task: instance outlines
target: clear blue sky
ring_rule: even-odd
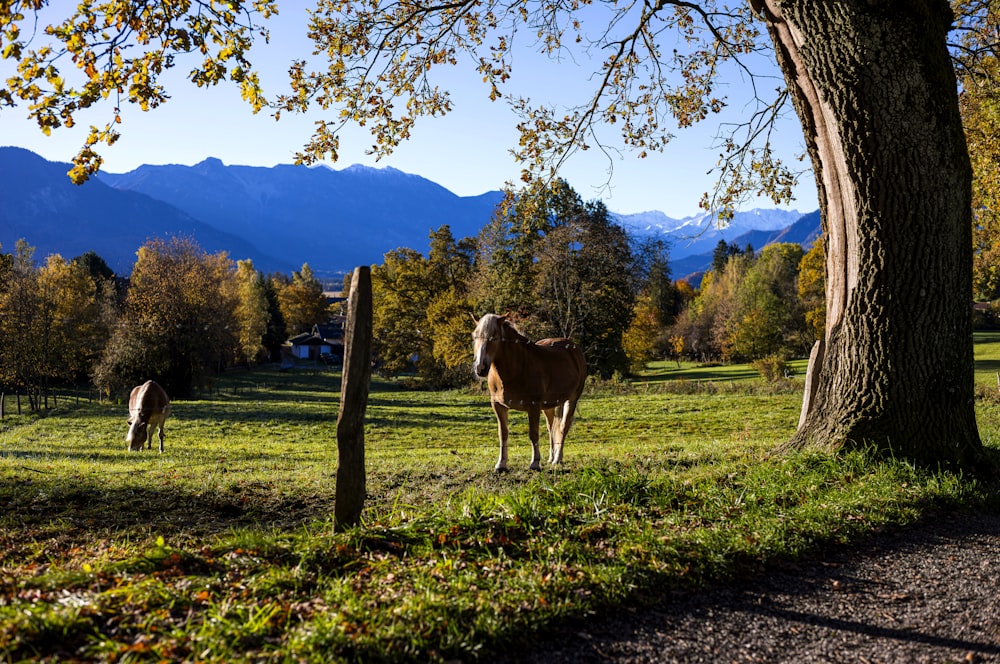
[[[125,172],[143,164],[194,164],[210,156],[232,165],[270,166],[292,162],[294,153],[306,142],[319,115],[295,116],[285,114],[278,123],[265,111],[254,116],[233,85],[200,90],[183,79],[190,66],[182,61],[165,80],[172,98],[165,105],[145,113],[127,103],[122,110],[121,138],[113,147],[99,146],[106,172]],[[487,89],[470,65],[449,69],[439,81],[452,92],[456,108],[446,117],[420,119],[411,139],[399,147],[393,155],[378,162],[363,153],[372,140],[366,129],[356,129],[342,138],[340,161],[330,165],[339,169],[358,163],[379,167],[389,166],[433,180],[459,195],[476,195],[519,179],[520,168],[508,151],[517,143],[516,118],[503,101],[489,102]],[[627,214],[657,209],[675,218],[696,214],[701,193],[711,188],[715,177],[709,174],[719,155],[712,147],[720,122],[712,118],[693,129],[680,130],[665,152],[642,159],[627,151],[610,161],[597,150],[576,153],[561,174],[585,200],[601,198],[612,211]],[[535,101],[564,106],[579,99],[593,66],[581,61],[552,62],[527,50],[515,62],[510,91],[530,96]],[[69,161],[82,144],[89,124],[104,125],[111,111],[111,104],[87,115],[79,114],[74,130],[59,129],[46,138],[20,108],[0,110],[0,144],[25,147],[52,161]],[[270,22],[271,44],[255,47],[250,56],[270,97],[287,88],[284,75],[293,56],[309,55],[305,10],[284,2],[281,16]],[[782,156],[791,161],[804,150],[798,121],[792,116],[782,123],[777,134]],[[804,212],[818,208],[813,177],[808,172],[801,177],[792,207]],[[737,75],[723,92],[729,97],[728,122],[738,119],[749,101]],[[775,207],[768,199],[750,202],[745,208]],[[1,64],[0,75],[6,74],[8,64]],[[614,168],[608,187],[608,167]]]

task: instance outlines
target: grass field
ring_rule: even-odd
[[[229,374],[209,399],[174,402],[164,452],[126,453],[123,405],[63,402],[44,416],[8,414],[0,423],[0,660],[211,661],[378,661],[488,659],[491,650],[523,647],[549,624],[647,600],[666,590],[734,578],[823,547],[846,543],[874,529],[995,501],[995,489],[954,473],[932,472],[855,453],[836,458],[812,452],[778,458],[769,452],[795,430],[802,376],[779,389],[766,387],[745,367],[700,367],[660,364],[631,384],[591,384],[566,445],[565,467],[530,473],[525,417],[512,417],[511,473],[493,474],[497,451],[495,425],[484,389],[416,393],[382,380],[373,381],[366,428],[367,500],[363,526],[338,534],[332,528],[339,375],[320,371]],[[994,391],[1000,360],[1000,335],[977,336],[977,381]],[[998,448],[998,399],[985,398],[978,404],[981,433],[987,445]]]

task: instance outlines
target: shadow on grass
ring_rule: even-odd
[[[684,369],[665,370],[643,374],[640,380],[644,382],[658,382],[674,380],[685,381],[732,381],[759,378],[759,372],[748,366],[741,365],[737,367],[729,367],[725,366],[713,367],[700,367]]]
[[[975,369],[977,373],[1000,373],[1000,359],[993,359],[989,360],[983,359],[975,361]]]
[[[60,551],[84,546],[109,537],[135,541],[152,535],[185,539],[221,536],[243,527],[259,529],[293,529],[333,514],[334,482],[329,482],[329,493],[299,490],[294,492],[279,491],[273,482],[246,481],[193,488],[165,481],[156,487],[136,484],[112,486],[94,477],[70,478],[33,473],[6,481],[0,488],[0,532],[7,565],[18,565],[20,558],[36,550],[32,543],[45,542],[45,557],[57,557]]]

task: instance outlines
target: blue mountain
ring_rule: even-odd
[[[227,166],[217,159],[208,159],[193,166],[142,166],[126,174],[101,174],[100,180],[120,191],[139,193],[169,204],[223,232],[236,235],[298,267],[307,262],[318,275],[345,272],[358,265],[381,263],[385,253],[403,246],[426,252],[431,231],[448,224],[456,239],[476,235],[489,220],[503,195],[497,190],[473,197],[460,197],[430,180],[391,168],[378,169],[357,165],[342,169],[285,165],[271,167]]]
[[[124,174],[103,173],[81,186],[71,184],[66,174],[71,165],[49,162],[26,149],[0,147],[0,248],[9,253],[21,237],[37,249],[36,259],[58,252],[68,259],[93,249],[119,274],[129,274],[138,248],[150,238],[180,235],[191,237],[210,253],[226,250],[232,259],[252,259],[258,270],[289,272],[307,263],[317,275],[335,280],[358,265],[381,263],[386,253],[403,246],[427,253],[430,232],[447,223],[456,239],[475,236],[490,219],[502,197],[500,190],[463,198],[427,179],[393,169],[353,166],[343,169],[282,165],[270,168],[226,165],[214,158],[195,165],[145,165]],[[772,242],[798,242],[808,247],[819,233],[819,212],[804,215],[789,210],[756,210],[738,213],[725,228],[714,227],[706,214],[674,221],[659,212],[615,216],[634,238],[653,235],[669,239],[673,276],[699,283],[701,274],[711,266],[712,252],[719,239],[759,249]]]
[[[808,250],[821,235],[820,212],[817,210],[801,217],[789,227],[776,231],[749,231],[738,236],[732,242],[741,248],[753,247],[755,251],[773,243],[796,243]],[[673,262],[671,267],[675,278],[685,278],[694,287],[699,287],[703,273],[711,268],[714,256],[714,252],[688,256]]]
[[[116,190],[98,179],[79,186],[72,184],[67,175],[71,164],[50,162],[32,152],[20,148],[4,147],[0,149],[0,196],[0,247],[8,253],[13,251],[17,240],[23,239],[36,249],[36,260],[58,253],[68,260],[92,250],[102,257],[117,274],[130,274],[138,248],[150,238],[168,238],[175,235],[195,238],[202,248],[211,253],[226,250],[235,258],[251,258],[255,263],[277,270],[287,270],[293,265],[262,251],[241,237],[224,232],[169,204],[135,192]]]

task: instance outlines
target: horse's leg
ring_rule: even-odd
[[[164,451],[164,445],[165,437],[164,426],[164,422],[161,422],[158,430],[159,444],[159,452],[162,454]]]
[[[508,421],[508,408],[497,402],[493,401],[492,406],[496,416],[498,425],[498,432],[500,444],[500,452],[498,461],[495,467],[495,472],[503,472],[507,470],[508,452],[508,438],[509,434]]]
[[[576,400],[567,400],[560,409],[562,413],[559,423],[555,448],[553,464],[561,464],[563,455],[563,445],[566,437],[571,427],[576,407]]]
[[[529,468],[533,470],[540,470],[540,454],[538,442],[539,436],[540,414],[542,413],[538,407],[533,407],[528,410],[529,426],[529,436],[532,447],[532,459]]]
[[[549,452],[548,463],[552,464],[554,459],[556,440],[560,424],[559,419],[556,415],[556,409],[549,408],[544,411],[546,417],[547,429],[549,440]]]

